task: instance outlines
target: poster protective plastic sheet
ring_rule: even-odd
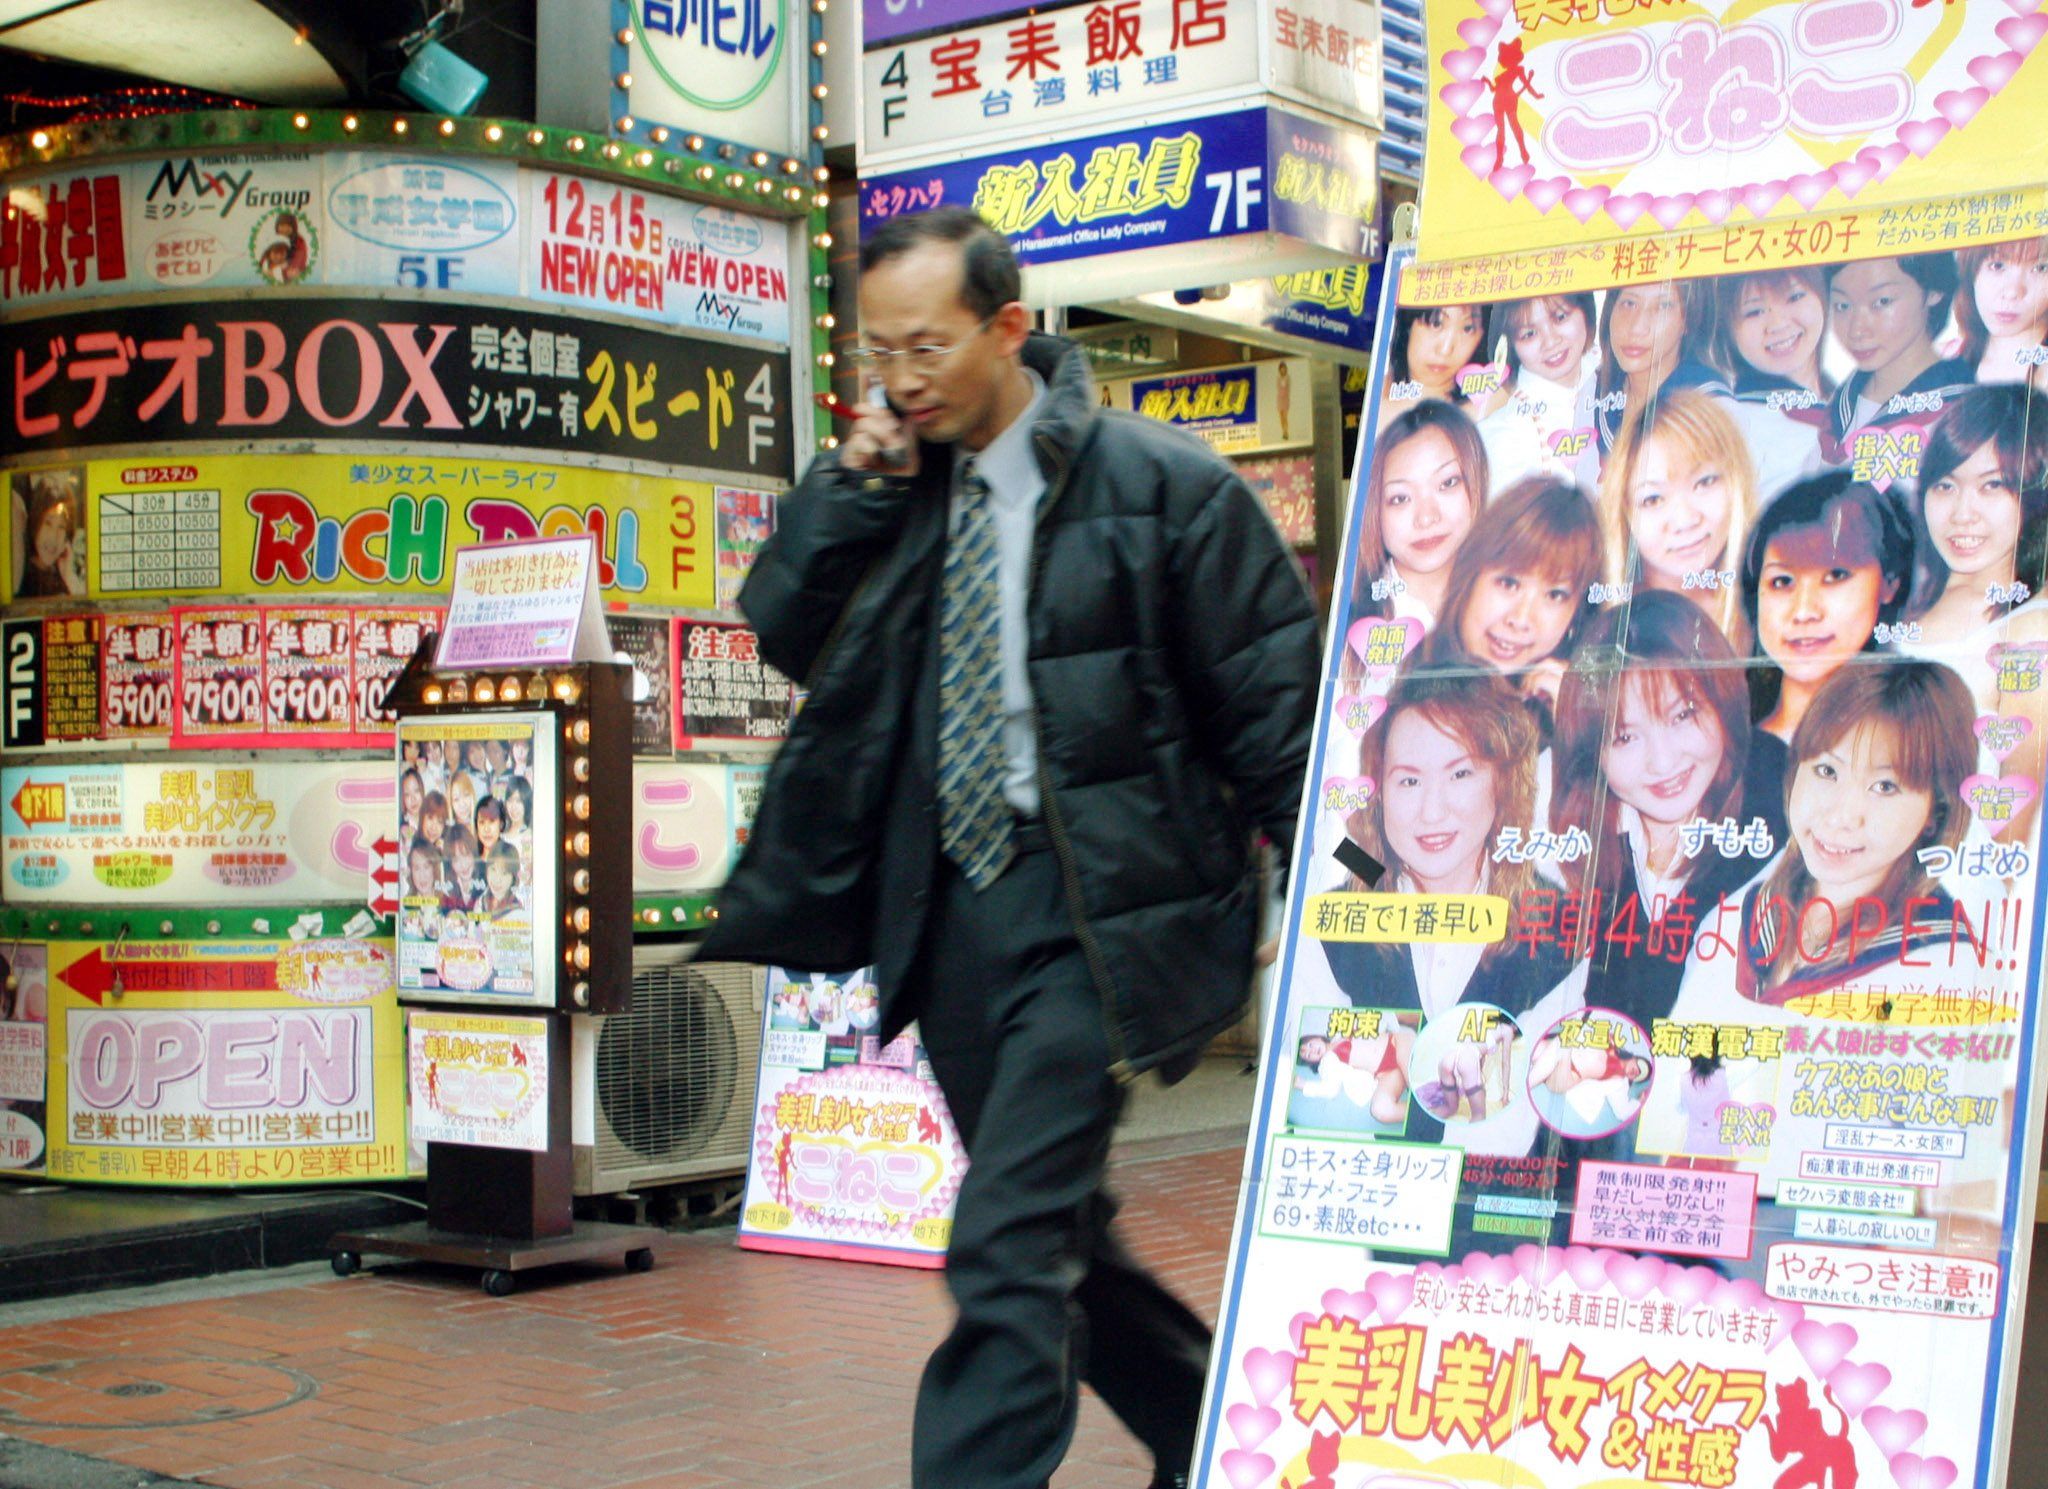
[[[2048,294],[2008,307],[2003,276],[2048,261],[2035,239],[1984,250],[1398,311],[1408,256],[1392,260],[1345,541],[1282,957],[1194,1482],[1214,1489],[1815,1484],[1937,1489],[1998,1481],[2033,1208],[2043,740],[2048,740],[2048,395],[2030,388],[2048,343]]]

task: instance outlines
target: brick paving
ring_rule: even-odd
[[[521,1291],[504,1300],[484,1297],[472,1273],[378,1262],[358,1277],[0,1329],[0,1430],[44,1444],[231,1489],[375,1489],[396,1484],[489,1489],[889,1489],[906,1484],[911,1403],[918,1369],[951,1315],[938,1273],[743,1252],[721,1231],[655,1237],[656,1269],[636,1276],[608,1267],[521,1276]],[[1126,1239],[1191,1305],[1213,1320],[1241,1168],[1241,1135],[1224,1132],[1135,1143],[1118,1151],[1115,1178]],[[1149,1457],[1090,1394],[1058,1489],[1141,1489],[1150,1479]]]

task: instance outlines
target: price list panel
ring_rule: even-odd
[[[101,592],[166,591],[217,588],[221,582],[221,504],[219,488],[137,492],[110,492],[100,496],[97,509],[99,581]]]

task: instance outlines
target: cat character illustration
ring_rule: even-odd
[[[1849,1417],[1824,1383],[1822,1388],[1828,1404],[1842,1415],[1839,1433],[1828,1433],[1820,1408],[1811,1401],[1807,1382],[1799,1378],[1777,1386],[1778,1415],[1765,1421],[1772,1459],[1782,1462],[1789,1456],[1795,1459],[1776,1480],[1773,1489],[1856,1489],[1858,1475],[1853,1447],[1849,1439]]]
[[[1520,36],[1501,42],[1498,51],[1498,71],[1491,81],[1496,132],[1496,154],[1494,170],[1503,168],[1507,130],[1512,129],[1524,165],[1529,163],[1530,155],[1518,111],[1518,99],[1521,94],[1540,101],[1544,96],[1535,88],[1533,76],[1524,65],[1524,45]]]
[[[1312,1435],[1307,1457],[1307,1465],[1310,1476],[1301,1482],[1296,1489],[1337,1489],[1336,1471],[1340,1463],[1341,1433],[1318,1433]]]

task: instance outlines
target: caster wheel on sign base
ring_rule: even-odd
[[[360,1269],[360,1258],[358,1254],[348,1251],[340,1251],[331,1256],[331,1268],[338,1277],[348,1277]]]
[[[626,1270],[631,1273],[642,1273],[651,1271],[654,1266],[654,1254],[651,1248],[640,1248],[627,1253],[624,1259]]]
[[[516,1284],[513,1274],[507,1271],[493,1269],[483,1272],[481,1283],[483,1289],[489,1296],[502,1297],[510,1295],[514,1292]]]

